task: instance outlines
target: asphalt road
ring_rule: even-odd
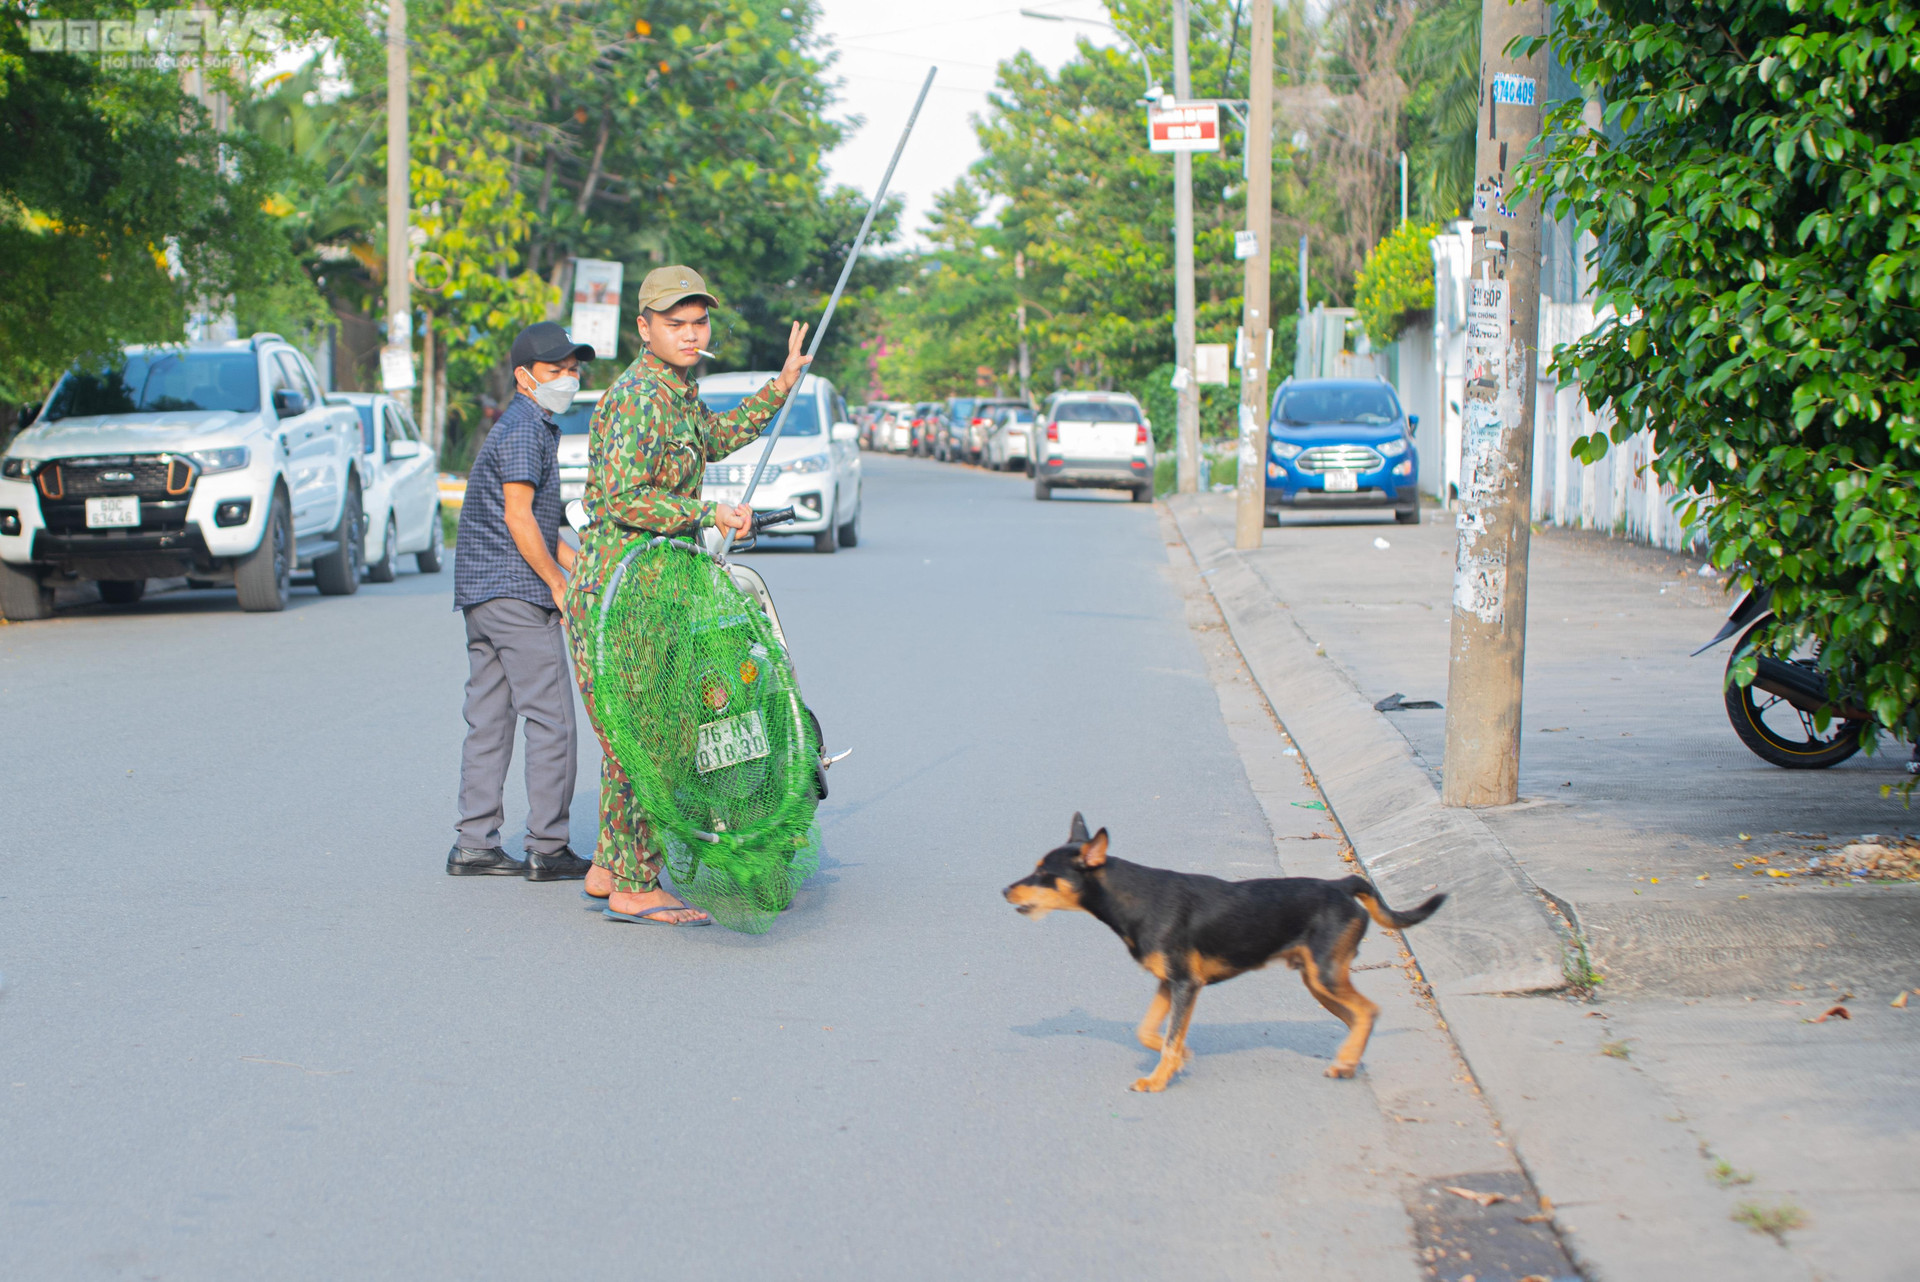
[[[446,877],[466,662],[448,573],[323,599],[304,588],[284,615],[241,615],[228,592],[182,592],[0,629],[0,721],[8,730],[0,845],[0,1275],[10,1278],[1191,1277],[1416,1278],[1403,1172],[1390,1171],[1377,1086],[1321,1077],[1344,1031],[1282,970],[1209,991],[1191,1032],[1198,1062],[1159,1097],[1126,1090],[1154,1059],[1132,1039],[1153,987],[1102,926],[1076,914],[1022,920],[997,894],[1065,834],[1074,809],[1113,829],[1116,855],[1239,877],[1277,870],[1274,833],[1250,788],[1151,507],[1079,495],[1037,504],[1023,478],[870,457],[863,547],[828,557],[777,548],[759,554],[830,747],[857,749],[834,773],[823,870],[768,936],[612,924],[579,903],[577,885]],[[1465,1078],[1442,1052],[1423,1068],[1389,1013],[1368,1071],[1402,1072],[1410,1108]],[[572,825],[577,850],[593,846],[597,758],[588,738]],[[1396,970],[1362,983],[1383,1002]],[[1457,1135],[1498,1143],[1470,1116]]]

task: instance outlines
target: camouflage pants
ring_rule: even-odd
[[[592,863],[611,872],[615,890],[624,893],[646,893],[658,888],[662,858],[643,811],[639,807],[630,784],[605,737],[595,710],[592,668],[586,642],[594,625],[593,614],[600,602],[599,593],[576,588],[567,593],[568,636],[577,679],[589,719],[600,739],[603,754],[600,797],[600,829]]]

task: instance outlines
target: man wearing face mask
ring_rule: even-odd
[[[543,322],[527,327],[514,341],[510,356],[517,392],[495,423],[470,470],[456,546],[454,606],[464,612],[470,668],[464,711],[469,728],[463,748],[456,841],[446,861],[449,875],[521,875],[536,881],[583,878],[590,865],[568,846],[570,807],[577,770],[577,726],[562,611],[575,551],[558,537],[563,515],[557,456],[559,430],[552,416],[571,407],[579,386],[578,369],[595,354],[590,345],[575,343],[559,323]],[[524,717],[528,811],[524,862],[500,847],[504,791],[516,725]]]

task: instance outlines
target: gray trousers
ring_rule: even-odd
[[[470,668],[463,709],[468,728],[462,754],[457,841],[462,848],[486,849],[498,846],[504,817],[504,788],[512,756],[516,721],[525,718],[525,772],[529,804],[525,850],[546,855],[568,845],[570,805],[577,772],[576,714],[567,645],[560,612],[503,596],[464,609]]]

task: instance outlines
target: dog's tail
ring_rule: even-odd
[[[1397,912],[1388,907],[1371,884],[1361,877],[1352,876],[1339,883],[1340,888],[1357,900],[1379,926],[1391,929],[1402,929],[1425,921],[1441,907],[1448,897],[1444,892],[1432,896],[1412,910]]]

